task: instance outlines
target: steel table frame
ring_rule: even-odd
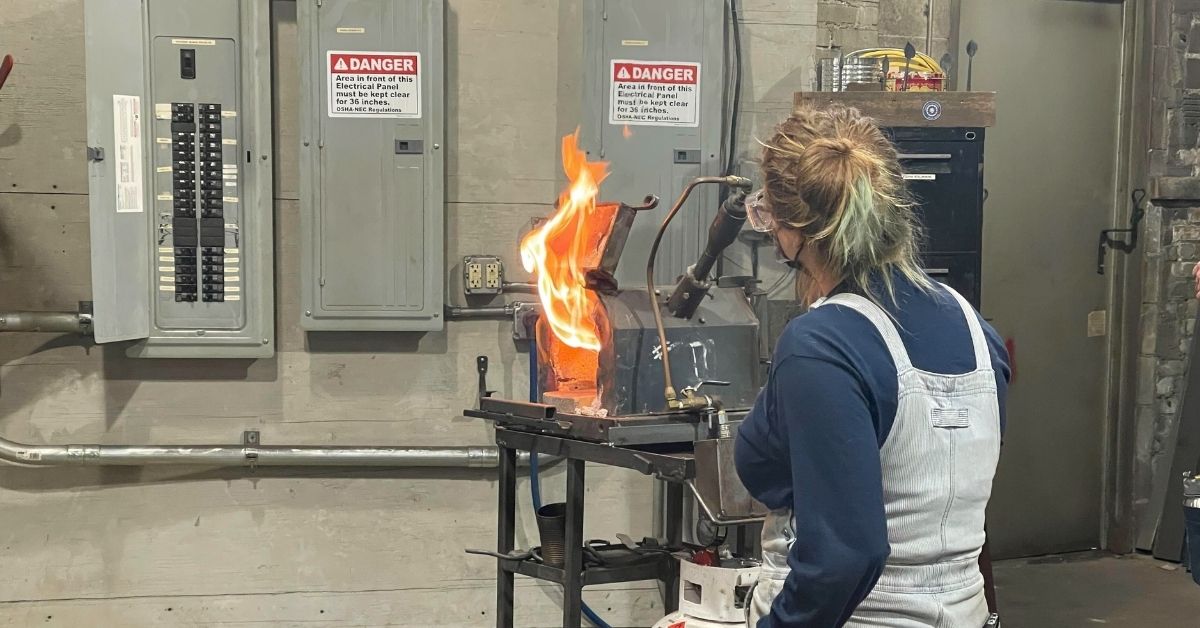
[[[678,565],[672,557],[664,554],[660,561],[627,567],[584,568],[583,533],[586,462],[592,462],[631,469],[666,481],[666,531],[668,546],[678,546],[682,540],[684,482],[696,477],[692,452],[664,453],[609,445],[513,429],[502,426],[503,415],[487,417],[497,421],[495,436],[500,456],[498,498],[497,553],[508,554],[514,550],[517,497],[516,490],[518,451],[557,456],[564,459],[567,469],[566,503],[565,564],[561,570],[524,561],[499,559],[497,569],[497,628],[514,627],[514,587],[516,573],[559,583],[564,586],[563,627],[572,628],[582,626],[582,590],[585,585],[646,580],[660,580],[665,584],[667,610],[672,613],[678,606]]]

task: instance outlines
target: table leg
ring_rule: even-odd
[[[499,453],[498,519],[497,532],[497,552],[507,554],[513,551],[515,543],[516,475],[517,459],[517,450],[501,447]],[[497,595],[496,622],[497,628],[514,628],[514,574],[506,570],[502,561],[497,561]]]
[[[564,544],[564,581],[563,624],[564,628],[575,628],[582,625],[582,609],[583,533],[585,486],[585,461],[570,458],[567,462],[566,514]]]
[[[666,510],[666,516],[665,527],[668,547],[678,547],[682,542],[683,534],[683,512],[684,486],[676,482],[668,482],[665,490]],[[665,583],[666,593],[665,609],[668,613],[675,612],[679,606],[679,568],[678,563],[673,561],[670,567],[670,576]]]

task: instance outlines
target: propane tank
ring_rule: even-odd
[[[747,609],[751,601],[751,592],[759,577],[760,567],[756,561],[744,559],[725,559],[712,566],[703,566],[688,560],[681,560],[680,565],[679,593],[680,609],[657,622],[653,628],[747,628]]]
[[[671,614],[665,617],[653,626],[653,628],[743,628],[747,625],[745,620],[737,623],[712,622],[688,616],[680,611]]]

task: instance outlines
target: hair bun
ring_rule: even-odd
[[[850,156],[856,148],[855,144],[849,139],[842,137],[831,137],[829,138],[820,138],[812,141],[811,148],[839,154],[843,156]]]

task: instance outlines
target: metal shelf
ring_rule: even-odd
[[[587,566],[581,572],[581,585],[586,586],[652,580],[661,580],[671,577],[672,557],[667,553],[641,556],[622,564],[603,566]],[[550,566],[530,560],[517,561],[500,559],[501,567],[505,571],[533,578],[562,584],[566,583],[566,573],[564,569]]]

